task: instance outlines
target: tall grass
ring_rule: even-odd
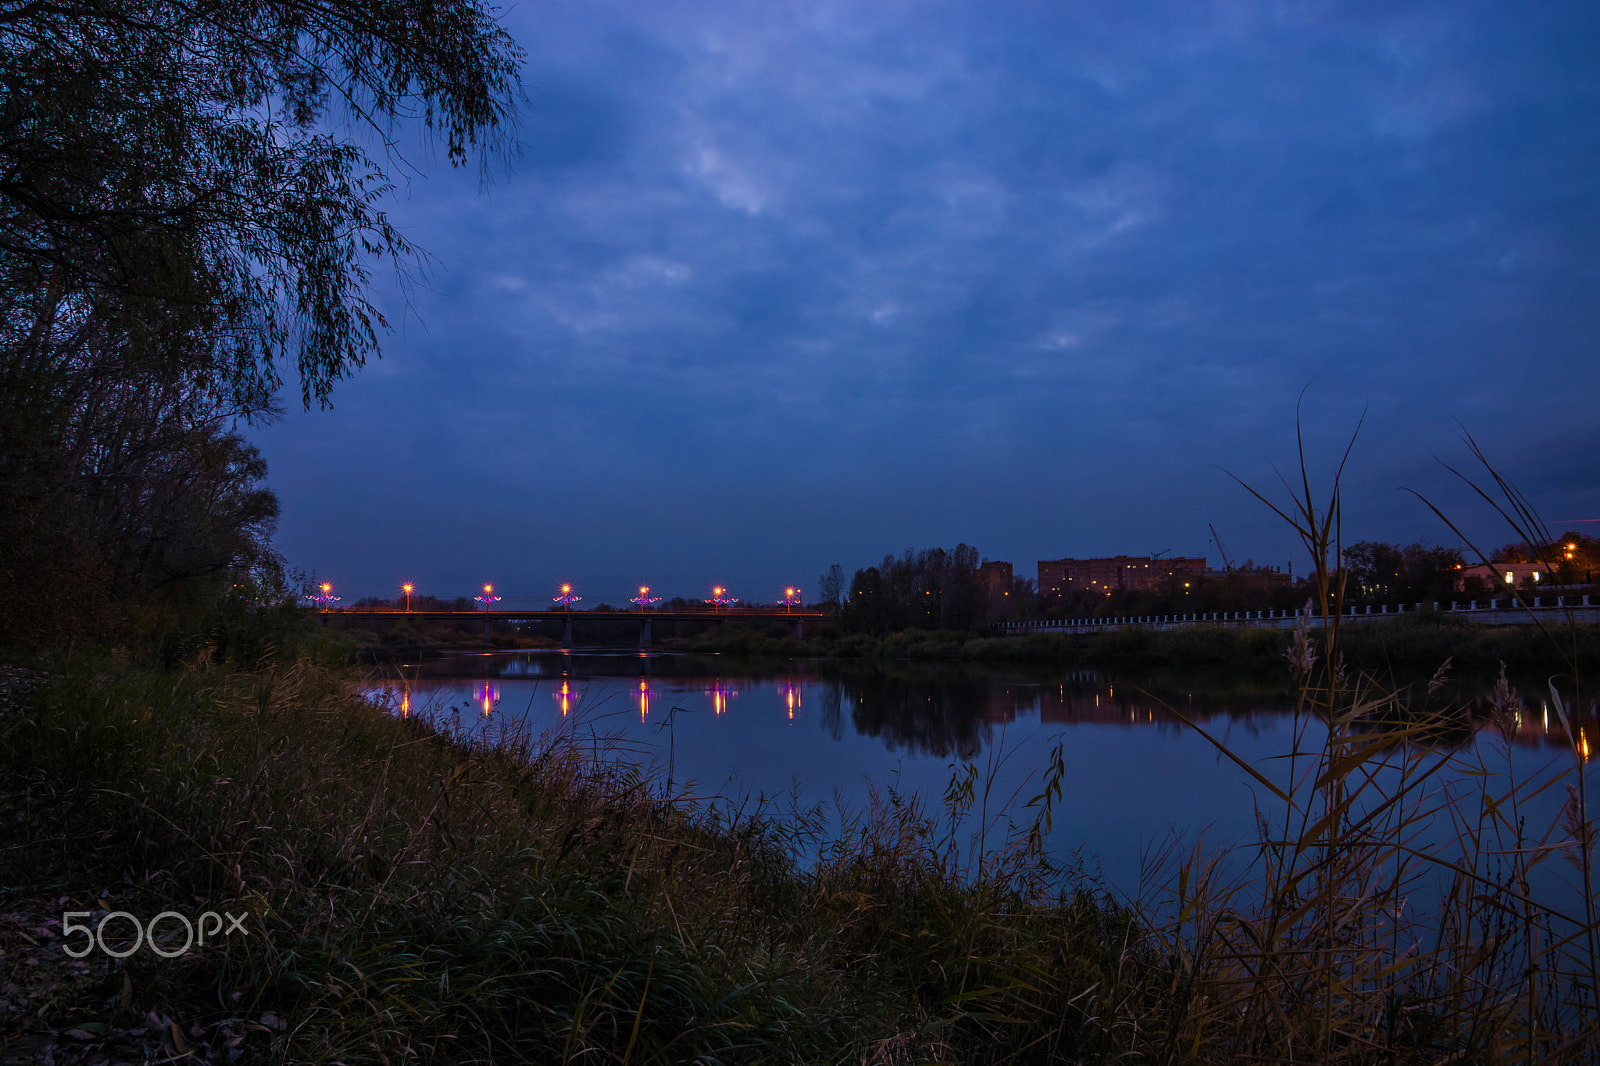
[[[416,718],[399,720],[361,698],[354,678],[330,668],[279,661],[248,669],[200,664],[178,671],[69,663],[23,715],[0,716],[0,809],[20,815],[0,822],[4,909],[249,912],[249,930],[171,961],[141,951],[123,961],[92,955],[87,987],[32,1018],[0,1018],[7,1027],[138,1026],[143,1017],[171,1017],[193,1046],[252,1024],[275,1061],[804,1062],[1048,1061],[1108,1047],[1117,1025],[1087,1006],[1134,995],[1141,931],[1087,881],[1062,881],[1026,829],[959,871],[934,819],[913,800],[885,792],[818,850],[808,821],[761,805],[733,809],[666,794],[627,761],[561,737],[502,735],[491,744]]]
[[[1268,768],[1240,764],[1258,785],[1259,840],[1243,869],[1227,855],[1197,847],[1177,860],[1162,911],[1146,912],[1153,939],[1173,965],[1151,1049],[1167,1061],[1600,1062],[1600,983],[1597,978],[1594,842],[1584,786],[1585,736],[1580,723],[1567,720],[1576,701],[1577,663],[1573,661],[1568,700],[1553,681],[1549,697],[1573,748],[1565,765],[1521,782],[1490,764],[1493,755],[1434,750],[1433,741],[1452,708],[1431,706],[1448,666],[1420,693],[1346,666],[1342,633],[1343,575],[1330,562],[1341,557],[1338,476],[1325,505],[1314,499],[1302,452],[1301,479],[1286,509],[1255,493],[1296,529],[1316,565],[1317,601],[1325,626],[1298,629],[1287,656],[1299,684],[1292,751]],[[1494,701],[1495,726],[1509,742],[1521,723],[1523,707],[1503,676]],[[1570,798],[1552,824],[1529,824],[1530,802],[1539,792],[1564,786]],[[1538,883],[1560,863],[1570,864],[1577,890],[1562,900]],[[1513,517],[1532,514],[1511,491]]]

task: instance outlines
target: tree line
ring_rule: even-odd
[[[1178,576],[1155,588],[1110,590],[1070,589],[1042,596],[1034,580],[1016,577],[1006,590],[988,588],[980,578],[978,549],[961,543],[954,549],[936,548],[886,555],[880,564],[856,570],[848,582],[839,563],[818,577],[819,602],[837,609],[846,630],[879,634],[906,629],[976,630],[1000,621],[1060,617],[1093,617],[1284,609],[1302,606],[1315,591],[1309,576],[1298,581],[1280,580],[1252,568]],[[1338,576],[1344,583],[1344,602],[1350,605],[1445,602],[1497,591],[1494,582],[1461,572],[1471,565],[1460,550],[1419,542],[1406,545],[1367,540],[1343,548]],[[1512,542],[1489,553],[1491,563],[1542,563],[1549,572],[1540,585],[1589,586],[1600,563],[1600,538],[1568,531],[1544,544]]]

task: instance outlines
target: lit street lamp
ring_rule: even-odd
[[[793,587],[786,587],[784,591],[784,596],[779,602],[786,606],[786,609],[790,609],[801,602],[800,589]]]
[[[648,607],[660,601],[662,597],[656,596],[650,596],[650,586],[640,586],[639,591],[637,596],[630,598],[630,601],[638,605],[641,611],[648,609]]]
[[[411,595],[414,590],[414,585],[407,583],[400,586],[405,597],[405,611],[409,612],[411,608],[410,603]]]
[[[320,586],[319,592],[312,594],[308,594],[308,598],[317,603],[320,609],[327,610],[330,603],[336,602],[341,598],[331,594],[331,583],[324,582]]]
[[[738,602],[737,598],[725,595],[727,591],[724,587],[716,586],[712,590],[713,596],[703,602],[711,604],[716,608],[728,607]]]
[[[572,594],[572,585],[568,584],[562,584],[560,588],[561,595],[552,598],[554,602],[561,604],[570,613],[572,603],[579,601],[583,597]]]
[[[483,587],[483,593],[473,598],[478,602],[483,604],[486,611],[491,609],[490,605],[501,600],[500,595],[495,595],[492,584],[485,584]]]

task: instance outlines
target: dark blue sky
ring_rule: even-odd
[[[1435,463],[1463,458],[1458,422],[1472,432],[1554,524],[1600,517],[1600,7],[1588,2],[1441,3],[600,3],[523,4],[506,21],[528,54],[521,156],[488,185],[425,152],[400,179],[390,215],[434,262],[410,300],[379,290],[395,325],[382,359],[336,389],[333,411],[298,412],[257,434],[283,505],[280,546],[348,597],[388,593],[403,579],[445,596],[494,580],[513,602],[536,602],[570,579],[592,604],[647,582],[666,595],[702,596],[713,581],[765,601],[838,561],[850,571],[900,549],[967,542],[1032,577],[1037,558],[1163,551],[1220,559],[1207,540],[1213,522],[1233,559],[1304,567],[1295,537],[1217,468],[1267,486],[1293,466],[1297,396],[1316,474],[1327,475],[1365,407],[1367,418],[1346,478],[1346,539],[1456,541],[1401,485],[1434,494],[1491,545],[1509,540]]]

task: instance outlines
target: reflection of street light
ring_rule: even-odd
[[[730,700],[738,695],[737,691],[719,679],[715,679],[710,687],[705,690],[705,694],[711,699],[714,713],[718,717],[728,710]]]
[[[405,611],[409,613],[411,595],[414,590],[414,585],[407,583],[401,586],[403,592],[405,597]]]
[[[571,584],[563,584],[560,587],[561,596],[553,597],[553,602],[561,604],[570,612],[571,604],[581,599],[581,596],[573,595]]]
[[[485,584],[483,587],[483,593],[473,598],[478,602],[483,604],[486,611],[490,610],[490,605],[501,600],[500,595],[495,595],[492,584]]]
[[[650,591],[650,586],[640,586],[637,596],[630,598],[630,602],[635,603],[642,611],[661,600],[661,597],[649,595]]]

